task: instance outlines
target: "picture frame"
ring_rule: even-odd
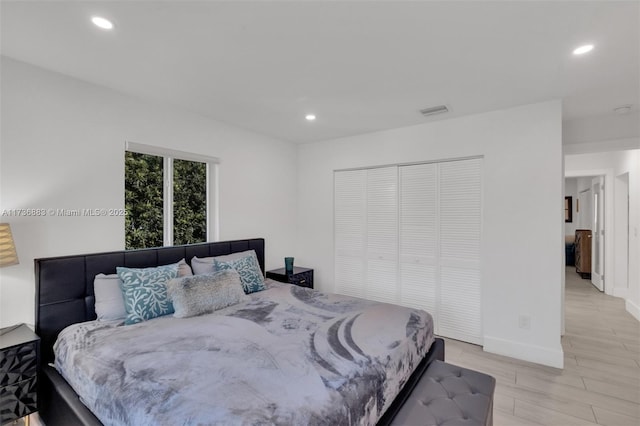
[[[573,214],[572,216],[573,211],[572,206],[572,197],[570,196],[565,196],[565,202],[564,206],[565,214],[565,222],[567,223],[571,223]]]

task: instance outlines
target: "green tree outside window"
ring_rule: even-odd
[[[206,197],[207,191],[206,164],[198,162],[175,159],[173,163],[174,181],[173,199],[174,203],[174,245],[189,244],[206,241],[207,208]]]
[[[125,207],[127,214],[125,218],[125,249],[136,249],[163,246],[165,233],[164,229],[165,217],[163,185],[165,173],[163,157],[159,156],[125,151]],[[187,244],[207,241],[207,167],[206,163],[175,159],[171,162],[174,170],[166,172],[173,174],[173,199],[171,204],[173,209],[173,244]]]

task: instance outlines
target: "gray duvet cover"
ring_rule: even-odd
[[[340,425],[375,424],[398,393],[433,341],[432,317],[424,311],[331,294],[267,280],[267,290],[252,294],[248,301],[207,315],[188,318],[162,317],[129,326],[96,321],[72,325],[61,332],[54,348],[56,368],[80,396],[85,405],[106,425]]]

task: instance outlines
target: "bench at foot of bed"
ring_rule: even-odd
[[[434,361],[429,366],[391,423],[393,425],[437,426],[442,425],[489,426],[493,425],[493,399],[496,381],[493,377],[476,371],[463,368],[440,361]]]

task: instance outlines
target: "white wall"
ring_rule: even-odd
[[[626,309],[640,321],[640,268],[639,264],[640,252],[640,149],[600,153],[594,154],[578,154],[565,156],[565,173],[569,176],[604,174],[606,172],[605,191],[605,223],[608,229],[605,234],[614,237],[605,240],[605,290],[609,294],[626,298]],[[615,194],[621,195],[615,186],[621,183],[615,178],[625,173],[629,174],[628,190],[629,194],[629,260],[628,283],[621,278],[627,276],[618,269],[622,267],[617,258],[625,254],[616,251],[615,246],[620,247],[621,241],[614,241],[619,234],[616,230],[616,226],[621,226],[615,222]],[[616,282],[617,277],[622,282]]]
[[[592,185],[592,180],[594,176],[584,176],[576,178],[577,184],[577,189],[578,193],[579,193],[585,190],[591,189]],[[565,172],[566,170],[566,164],[565,166]]]
[[[621,145],[633,144],[635,140],[640,137],[640,130],[638,123],[640,120],[640,111],[636,109],[627,114],[619,115],[614,113],[607,115],[596,117],[586,117],[563,121],[563,143],[566,145],[582,145],[594,143],[605,143]]]
[[[563,354],[560,342],[562,281],[564,244],[563,177],[561,135],[561,106],[559,100],[505,110],[301,146],[299,150],[298,219],[298,238],[297,251],[300,264],[315,267],[317,287],[326,291],[333,291],[333,171],[339,169],[483,155],[483,194],[484,200],[482,265],[484,350],[559,367],[563,366]],[[532,329],[526,330],[518,327],[518,315],[530,315]]]
[[[623,288],[623,293],[622,297],[627,297],[629,286],[628,274],[629,270],[629,243],[631,242],[629,224],[630,226],[629,213],[630,202],[629,183],[630,173],[626,172],[616,176],[614,186],[614,232],[610,234],[614,236],[614,281],[617,287]]]
[[[256,237],[266,237],[267,268],[280,267],[284,256],[294,254],[296,219],[296,146],[246,131],[187,112],[141,101],[123,94],[2,57],[1,70],[0,209],[42,208],[46,209],[124,208],[124,142],[129,141],[219,157],[220,240]],[[5,217],[0,220],[11,224],[21,264],[0,269],[0,326],[34,321],[34,285],[33,258],[124,249],[124,218],[118,217]]]

